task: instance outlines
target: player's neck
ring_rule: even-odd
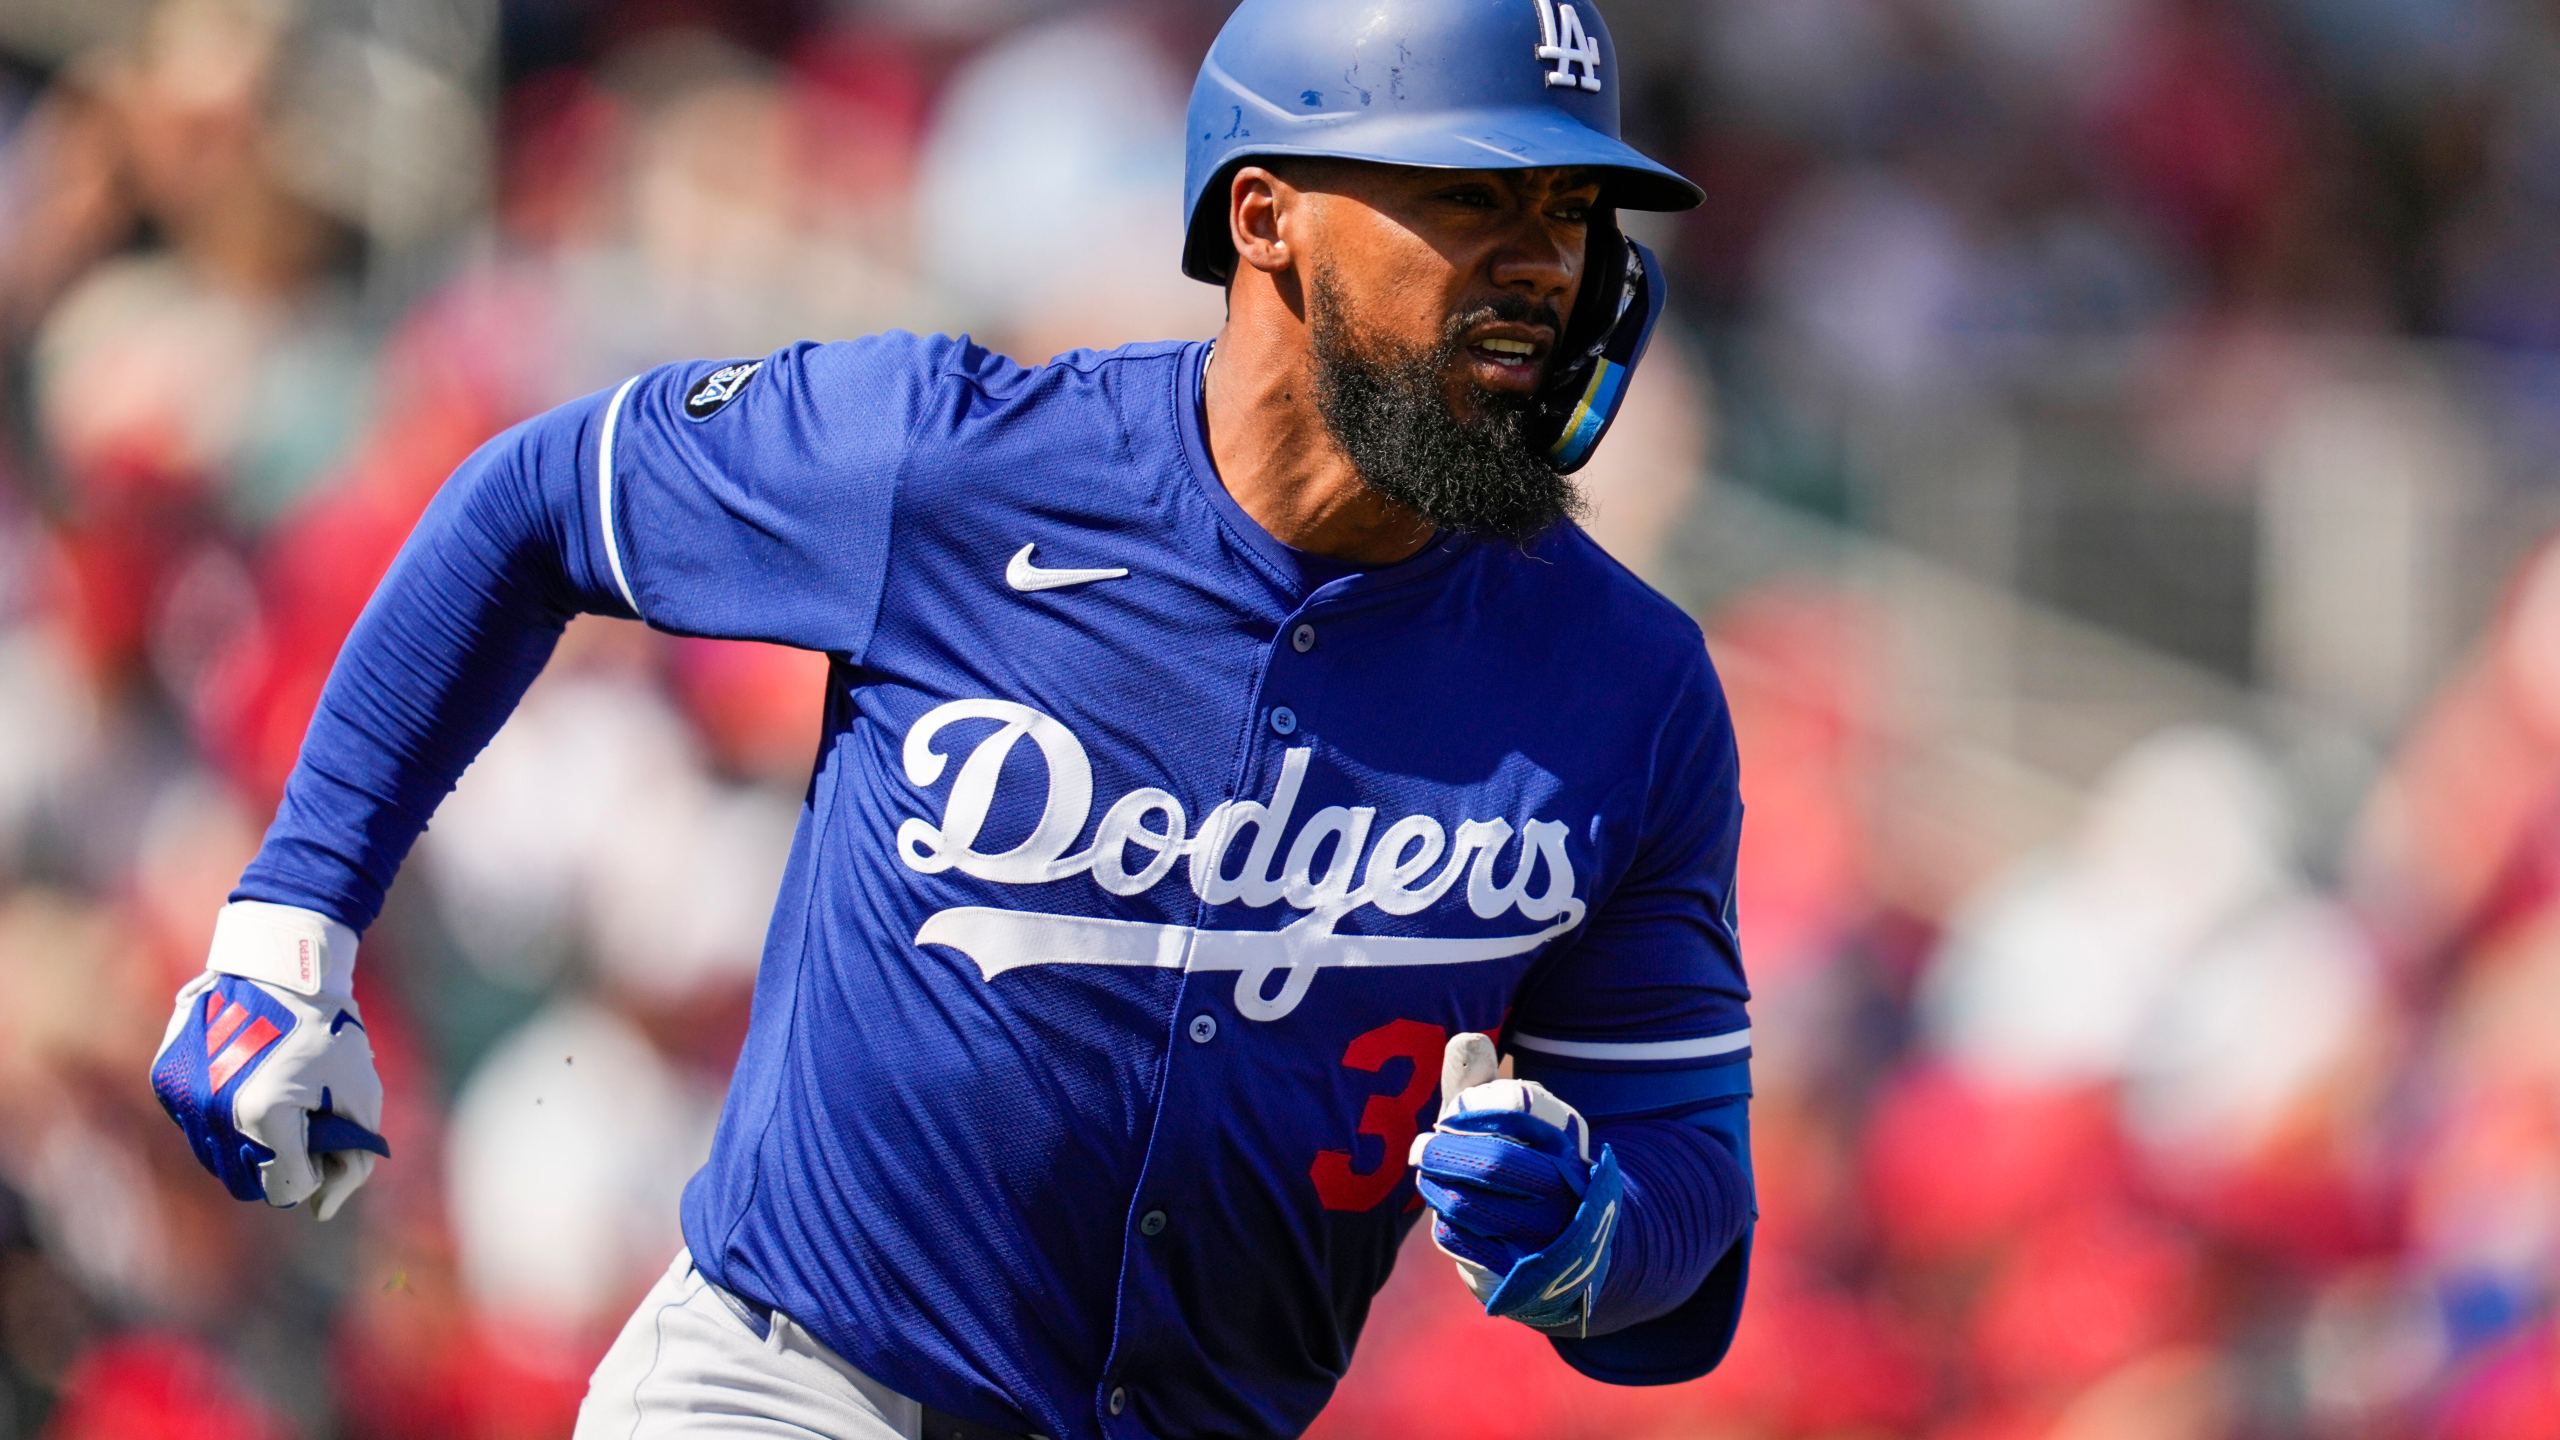
[[[1230,497],[1270,535],[1295,549],[1363,565],[1390,565],[1417,553],[1430,540],[1434,528],[1413,511],[1386,499],[1368,488],[1321,419],[1304,350],[1231,319],[1218,337],[1206,383],[1206,430],[1213,462]]]

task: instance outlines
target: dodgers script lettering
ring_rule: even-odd
[[[903,740],[902,765],[911,784],[939,785],[953,758],[934,744],[949,726],[967,720],[995,721],[960,761],[938,822],[908,818],[895,837],[901,861],[920,874],[957,872],[1003,885],[1035,885],[1083,876],[1115,897],[1141,895],[1184,867],[1191,892],[1206,903],[1260,908],[1283,904],[1304,914],[1276,930],[1227,930],[976,906],[938,910],[920,926],[915,943],[951,947],[977,963],[986,979],[1029,964],[1090,964],[1239,972],[1234,1001],[1245,1018],[1273,1021],[1293,1012],[1323,968],[1484,962],[1526,953],[1569,931],[1585,918],[1563,822],[1550,820],[1462,819],[1452,831],[1431,815],[1408,815],[1380,827],[1374,806],[1325,806],[1292,827],[1312,749],[1289,750],[1269,799],[1221,801],[1192,826],[1179,799],[1158,787],[1135,789],[1105,809],[1088,846],[1070,850],[1093,816],[1093,772],[1084,746],[1067,726],[1031,707],[995,698],[943,703],[919,718]],[[1339,934],[1339,922],[1366,907],[1395,917],[1420,913],[1452,894],[1463,881],[1466,908],[1483,921],[1515,914],[1531,928],[1504,935],[1451,938]],[[1030,835],[994,854],[977,848],[1008,757],[1028,738],[1044,762],[1047,791]]]

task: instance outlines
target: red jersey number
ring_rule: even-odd
[[[1405,1176],[1410,1147],[1426,1122],[1422,1112],[1433,1103],[1448,1034],[1443,1026],[1413,1019],[1397,1019],[1363,1033],[1350,1041],[1341,1063],[1348,1068],[1377,1074],[1393,1061],[1406,1060],[1411,1066],[1402,1088],[1391,1094],[1372,1094],[1364,1104],[1357,1133],[1383,1141],[1383,1153],[1373,1170],[1360,1171],[1350,1151],[1319,1150],[1309,1171],[1324,1208],[1339,1211],[1367,1211],[1387,1200]]]

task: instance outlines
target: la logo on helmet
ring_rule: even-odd
[[[1546,72],[1545,83],[1552,87],[1577,85],[1584,90],[1597,93],[1602,87],[1598,72],[1602,54],[1598,40],[1587,33],[1573,4],[1549,0],[1536,0],[1540,16],[1543,42],[1536,49],[1536,57],[1543,62],[1553,62],[1554,68]]]

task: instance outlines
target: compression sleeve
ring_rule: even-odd
[[[304,906],[363,931],[377,915],[393,877],[434,810],[521,699],[575,613],[637,618],[671,633],[774,642],[858,659],[879,609],[897,481],[959,341],[893,332],[832,344],[793,344],[758,360],[667,364],[511,429],[474,454],[438,493],[353,629],[324,689],[275,822],[232,897]]]
[[[1591,1134],[1616,1152],[1623,1183],[1619,1229],[1609,1268],[1593,1307],[1590,1331],[1598,1336],[1623,1331],[1672,1312],[1693,1297],[1740,1237],[1752,1214],[1751,1184],[1738,1159],[1710,1129],[1686,1119],[1594,1120]],[[1727,1101],[1724,1106],[1738,1111],[1741,1101]]]
[[[632,617],[609,575],[589,485],[608,396],[599,393],[504,431],[468,459],[440,489],[361,614],[329,675],[274,822],[230,898],[294,905],[318,911],[361,932],[377,917],[391,880],[437,805],[509,715],[553,651],[569,617],[582,611]]]

